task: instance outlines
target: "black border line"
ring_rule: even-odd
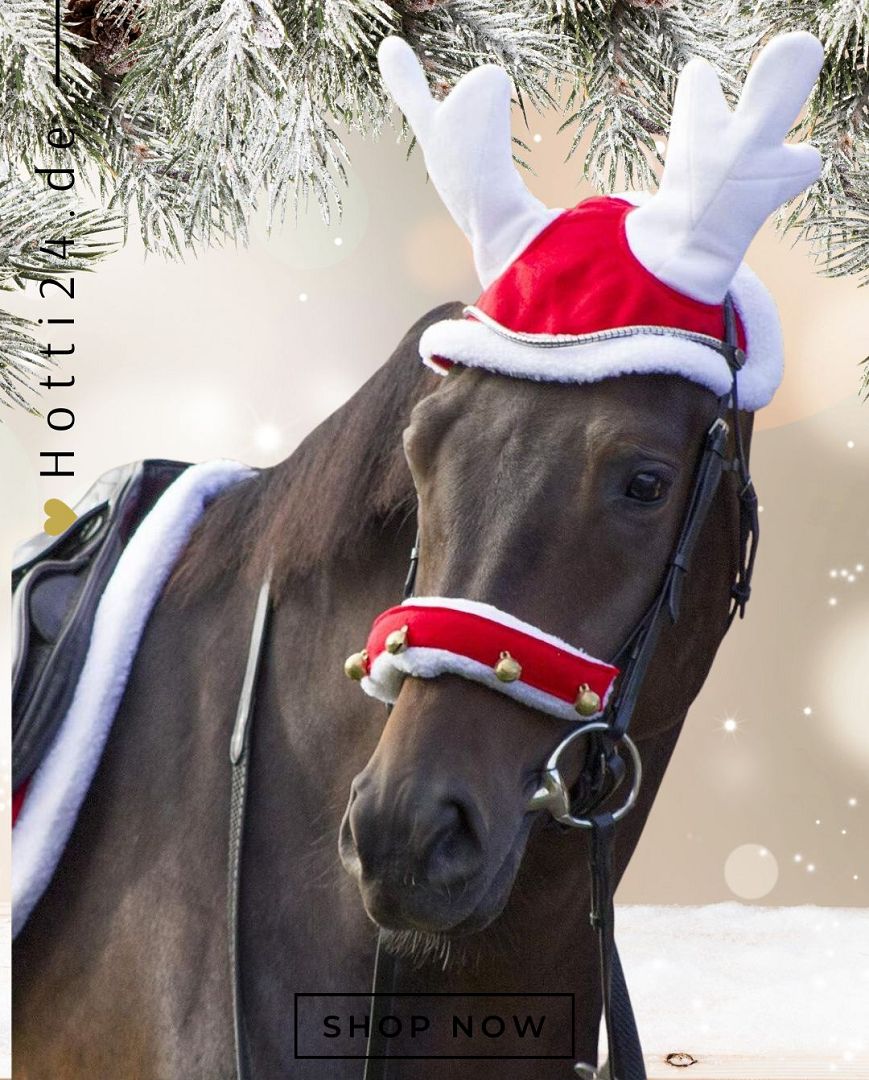
[[[355,992],[299,992],[294,994],[294,1060],[384,1060],[388,1059],[399,1060],[522,1060],[526,1061],[545,1060],[570,1060],[576,1057],[575,993],[545,992],[463,992]],[[359,1054],[353,1055],[341,1054],[329,1055],[298,1054],[298,999],[311,997],[340,998],[365,998],[369,1000],[376,997],[407,998],[430,998],[437,997],[460,998],[495,998],[502,997],[521,998],[526,997],[571,999],[571,1050],[569,1054],[553,1055],[496,1055],[482,1054],[460,1055],[407,1055],[403,1054],[373,1055]]]
[[[61,0],[55,0],[55,65],[54,80],[57,87],[61,86]]]

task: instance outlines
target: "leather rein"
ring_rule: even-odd
[[[679,537],[656,596],[612,660],[621,669],[616,688],[601,720],[578,725],[554,750],[544,768],[541,789],[532,797],[528,810],[547,810],[559,828],[582,828],[590,831],[591,924],[597,934],[603,1015],[609,1049],[608,1080],[646,1080],[643,1056],[632,1007],[614,938],[614,827],[636,802],[641,778],[640,757],[627,731],[663,625],[678,620],[684,580],[724,472],[734,472],[738,489],[739,511],[738,569],[732,585],[727,630],[737,614],[742,618],[749,598],[759,533],[757,502],[739,422],[738,375],[746,357],[738,346],[734,306],[729,294],[724,301],[725,335],[718,348],[728,364],[732,378],[730,393],[720,397],[717,415],[707,431]],[[228,852],[228,940],[237,1080],[253,1080],[242,998],[239,947],[240,887],[250,745],[257,679],[267,637],[270,607],[270,571],[259,589],[244,677],[230,743],[230,818]],[[387,1013],[398,982],[398,960],[383,947],[379,932],[375,952],[369,1014],[370,1019],[363,1080],[388,1080],[388,1047],[378,1020]],[[578,738],[589,742],[583,774],[571,792],[559,770],[560,755]],[[619,750],[627,749],[633,779],[627,798],[616,811],[603,808],[628,774],[628,763]],[[412,550],[403,599],[413,596],[419,553],[419,534]],[[598,1080],[602,1075],[596,1067],[578,1062],[573,1068],[580,1080]],[[734,454],[728,459],[729,415],[732,421]]]

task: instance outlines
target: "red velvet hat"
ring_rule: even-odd
[[[442,373],[453,363],[482,367],[508,376],[579,383],[622,374],[677,373],[724,395],[731,386],[731,372],[719,346],[724,333],[723,299],[729,292],[737,312],[740,343],[748,355],[739,376],[739,405],[752,411],[770,402],[782,376],[782,339],[774,301],[741,259],[762,222],[778,207],[818,177],[821,157],[813,147],[783,142],[811,88],[824,57],[818,40],[801,31],[778,37],[764,48],[752,67],[735,112],[728,107],[714,70],[702,58],[690,61],[679,78],[663,178],[658,192],[587,199],[571,210],[549,210],[528,192],[512,161],[509,76],[497,66],[480,67],[463,78],[443,102],[434,101],[413,51],[399,38],[386,39],[380,49],[380,69],[394,99],[406,113],[423,149],[429,173],[447,208],[470,240],[484,292],[460,319],[443,320],[427,329],[419,342],[423,361]]]

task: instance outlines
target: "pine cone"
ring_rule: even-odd
[[[85,56],[86,62],[100,75],[118,77],[125,75],[133,67],[134,61],[128,57],[121,58],[128,47],[140,36],[141,28],[132,14],[123,19],[102,16],[99,10],[101,6],[100,0],[67,0],[65,24],[78,35],[94,43]]]

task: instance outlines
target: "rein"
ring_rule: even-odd
[[[746,358],[738,345],[733,303],[729,293],[724,302],[725,336],[716,346],[727,362],[732,377],[730,392],[719,399],[718,415],[707,431],[679,536],[658,593],[614,657],[611,665],[620,669],[618,681],[599,719],[580,724],[561,741],[544,766],[541,785],[528,804],[528,811],[546,810],[560,827],[590,830],[591,925],[597,933],[603,1016],[609,1048],[608,1080],[646,1080],[643,1056],[631,1002],[614,939],[614,846],[616,825],[635,804],[641,784],[641,758],[627,731],[664,622],[677,622],[685,577],[698,539],[725,471],[733,471],[738,482],[739,516],[738,568],[733,582],[726,630],[744,611],[749,598],[759,532],[757,502],[740,429],[737,375]],[[239,905],[250,744],[257,679],[268,631],[271,571],[261,585],[256,605],[244,679],[230,745],[230,817],[228,855],[228,906],[229,956],[237,1080],[252,1080],[241,984],[239,949]],[[378,1022],[390,1005],[398,980],[398,961],[382,947],[382,932],[378,932],[371,989],[370,1020],[363,1080],[388,1080],[388,1047]],[[558,766],[562,754],[577,738],[590,741],[584,771],[576,786],[586,797],[575,799]],[[601,809],[629,772],[619,749],[627,749],[633,782],[624,803],[615,810]],[[416,535],[404,588],[404,600],[413,596],[421,537]],[[573,1072],[583,1080],[603,1080],[595,1066],[577,1062]],[[734,429],[734,457],[727,459],[728,412]]]

